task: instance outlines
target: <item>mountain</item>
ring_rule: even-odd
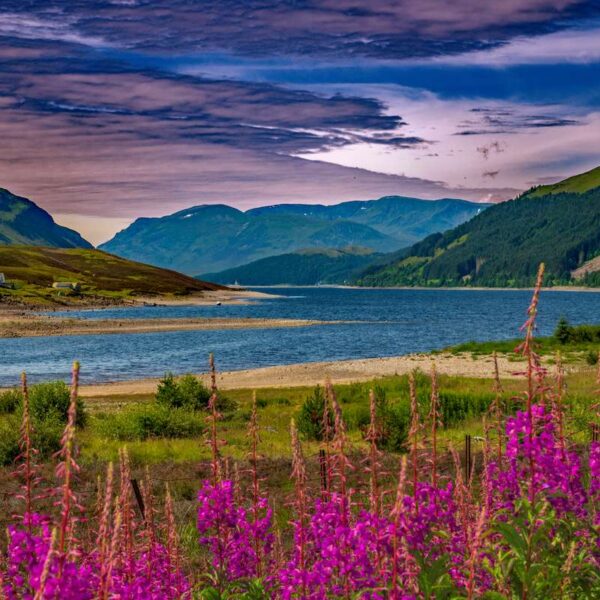
[[[162,218],[140,218],[100,248],[121,256],[192,274],[207,272],[217,272],[271,256],[293,252],[305,248],[363,246],[382,252],[388,252],[408,245],[433,232],[447,229],[465,221],[488,206],[462,200],[447,199],[430,201],[394,196],[389,196],[378,200],[352,201],[330,206],[297,204],[286,204],[257,208],[243,212],[227,205],[206,205],[190,208]]]
[[[17,301],[44,303],[55,299],[56,291],[51,289],[53,282],[76,282],[80,284],[83,296],[89,295],[117,299],[138,296],[161,296],[165,295],[182,296],[189,294],[222,289],[222,286],[198,280],[179,273],[131,261],[95,249],[73,249],[15,246],[0,246],[0,271],[10,283],[14,285],[14,289],[0,288],[0,300],[7,298]]]
[[[91,244],[82,238],[77,232],[57,224],[49,214],[28,199],[14,195],[6,189],[0,188],[0,245],[22,245],[45,246],[68,248],[74,247],[81,248],[92,248]]]
[[[546,285],[577,283],[600,286],[600,167],[553,185],[534,188],[517,198],[494,206],[465,223],[444,233],[434,234],[409,248],[396,253],[383,264],[374,265],[366,269],[357,279],[357,284],[371,286],[401,286],[406,285],[445,286],[471,285],[492,286],[532,286],[539,263],[546,262]]]
[[[355,247],[349,247],[341,249],[323,248],[307,249],[269,257],[217,273],[209,273],[199,277],[218,283],[229,284],[236,283],[247,286],[272,285],[306,285],[329,284],[344,284],[358,276],[365,268],[382,255],[365,248]]]

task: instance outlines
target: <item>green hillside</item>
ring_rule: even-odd
[[[385,264],[368,267],[357,279],[357,284],[371,286],[451,286],[470,285],[493,286],[532,286],[539,263],[546,262],[546,285],[575,283],[594,286],[600,285],[600,261],[596,260],[600,253],[600,169],[595,170],[546,188],[537,188],[516,199],[496,205],[464,224],[442,234],[434,234],[405,250],[397,253]]]
[[[92,296],[117,299],[137,296],[179,296],[223,288],[221,286],[191,278],[176,272],[126,260],[98,250],[88,249],[65,249],[15,246],[7,247],[0,246],[0,271],[15,289],[0,288],[0,301],[49,302],[72,295],[69,291],[51,289],[54,282],[75,282],[81,285],[81,299]]]
[[[352,280],[368,265],[382,255],[375,253],[368,249],[357,247],[350,247],[341,249],[322,248],[303,250],[293,253],[289,253],[261,259],[242,266],[217,273],[204,274],[200,277],[216,282],[226,284],[238,283],[245,286],[260,285],[306,285],[329,284],[343,284]]]
[[[558,183],[550,185],[546,185],[538,187],[528,193],[529,197],[538,197],[550,194],[567,193],[584,193],[594,189],[600,187],[600,167],[597,167],[589,171],[566,179]]]
[[[49,214],[28,199],[14,195],[6,189],[0,188],[0,245],[22,245],[45,246],[68,248],[92,248],[91,244],[82,238],[77,232],[57,224]]]
[[[393,196],[377,200],[346,202],[335,205],[284,204],[257,208],[243,212],[227,205],[207,205],[190,208],[162,218],[141,218],[100,247],[106,251],[128,258],[195,275],[199,273],[218,272],[271,256],[292,253],[304,248],[360,246],[367,247],[379,252],[390,252],[409,245],[431,233],[453,227],[469,219],[488,206],[466,201],[449,199],[430,201]]]

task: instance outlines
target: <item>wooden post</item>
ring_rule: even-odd
[[[598,442],[600,439],[600,425],[594,423],[590,425],[591,429],[591,441],[594,442]]]
[[[145,508],[143,498],[137,479],[130,479],[131,483],[141,516],[145,520]]]
[[[472,462],[471,439],[471,435],[466,433],[465,438],[465,478],[468,482],[470,480],[472,469]]]

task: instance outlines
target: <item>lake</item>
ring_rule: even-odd
[[[0,339],[0,386],[16,384],[21,370],[26,370],[32,382],[67,377],[72,362],[75,358],[82,363],[82,383],[114,381],[159,376],[168,371],[178,373],[206,371],[208,352],[214,352],[219,370],[233,370],[303,362],[391,356],[432,350],[471,340],[480,341],[518,337],[520,326],[524,320],[532,292],[519,290],[358,289],[320,287],[260,289],[281,296],[247,305],[154,307],[123,308],[69,312],[70,316],[86,318],[249,317],[331,320],[353,322],[311,327],[238,330],[224,330]],[[600,293],[583,293],[564,291],[544,291],[540,299],[539,335],[551,334],[559,318],[564,315],[572,324],[598,322],[600,311]]]

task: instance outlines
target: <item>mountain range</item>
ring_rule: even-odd
[[[485,209],[490,205],[454,199],[432,201],[396,196],[390,196],[375,200],[345,202],[335,205],[283,204],[252,209],[244,212],[226,205],[206,205],[194,207],[160,218],[141,218],[99,248],[127,258],[195,275],[208,272],[213,273],[272,256],[289,253],[308,248],[341,248],[349,246],[361,246],[380,252],[390,252],[409,245],[431,233],[445,230],[465,221]]]
[[[357,278],[356,283],[367,286],[446,286],[469,285],[494,286],[530,286],[534,282],[539,263],[546,263],[546,285],[569,284],[575,282],[588,285],[600,285],[600,166],[592,170],[552,185],[533,188],[516,199],[495,205],[463,224],[446,232],[432,234],[411,247],[391,255],[384,264],[373,265]]]
[[[5,189],[0,188],[0,245],[20,245],[47,246],[65,248],[92,248],[91,244],[81,237],[79,233],[55,223],[51,215],[26,198],[15,195]]]
[[[226,205],[197,206],[162,218],[140,218],[100,248],[125,258],[195,275],[217,282],[251,285],[349,283],[365,286],[531,286],[540,262],[546,262],[546,285],[573,284],[600,286],[600,166],[587,172],[552,185],[534,187],[515,199],[494,206],[452,199],[430,201],[394,196],[374,200],[346,202],[331,206],[295,204],[284,204],[241,211]],[[91,245],[76,232],[56,224],[50,215],[32,202],[0,188],[0,245],[91,249]]]
[[[321,284],[343,284],[352,281],[377,259],[386,256],[366,248],[350,246],[342,249],[326,248],[303,249],[293,253],[288,253],[265,258],[237,267],[220,272],[203,274],[200,278],[217,283],[249,286],[288,285],[309,286]]]

